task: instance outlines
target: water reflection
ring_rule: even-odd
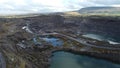
[[[50,38],[48,37],[44,38],[41,38],[44,40],[49,43],[50,43],[54,46],[59,46],[63,45],[63,41],[57,38],[51,37]]]

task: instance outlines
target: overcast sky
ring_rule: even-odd
[[[68,11],[77,10],[83,7],[98,6],[120,6],[120,0],[0,0],[0,14],[7,14],[22,13],[34,13],[41,12],[39,13],[46,12],[55,12]]]

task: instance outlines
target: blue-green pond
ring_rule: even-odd
[[[76,55],[72,53],[61,51],[53,53],[52,59],[51,63],[50,68],[120,68],[120,65],[118,64],[117,64],[103,60],[99,59],[96,59],[91,57],[79,55]]]

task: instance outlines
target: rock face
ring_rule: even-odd
[[[116,39],[119,39],[120,37],[119,38],[120,32],[120,26],[119,28],[120,24],[120,17],[89,17],[86,19],[87,20],[82,23],[81,23],[80,27],[81,26],[82,31],[89,33],[95,33],[107,36],[112,37]]]
[[[17,21],[18,25],[17,23],[16,26],[20,26],[15,29],[18,30],[22,28],[24,26],[26,26],[26,24],[30,24],[28,25],[29,29],[30,29],[34,32],[36,33],[38,32],[53,31],[69,31],[74,33],[78,32],[91,33],[95,33],[103,35],[112,37],[119,40],[120,38],[118,35],[120,35],[120,17],[118,16],[87,16],[71,17],[67,17],[59,15],[40,15],[42,16],[31,17],[25,18],[21,18],[13,19],[15,18],[10,19],[6,19],[2,18],[0,20],[0,24],[3,24],[3,22],[11,22],[16,23]],[[0,27],[0,32],[3,33],[4,31],[3,27]],[[11,27],[10,29],[7,31],[11,31]],[[11,24],[7,25],[7,28],[9,25]],[[20,24],[18,23],[22,23],[23,24]],[[14,29],[13,27],[12,29]]]
[[[117,36],[120,35],[120,17],[104,16],[93,16],[81,17],[83,16],[79,17],[65,17],[57,15],[52,15],[54,16],[50,15],[52,16],[42,16],[30,18],[27,18],[31,21],[29,23],[31,24],[29,25],[30,29],[34,32],[49,31],[65,31],[65,30],[73,32],[78,32],[76,31],[87,33],[94,33],[103,35],[115,38],[115,39],[119,39],[120,37]]]
[[[29,26],[30,29],[34,32],[46,31],[53,30],[56,28],[61,28],[62,26],[62,22],[63,24],[64,18],[62,16],[58,15],[52,15],[48,16],[41,16],[32,18],[28,18],[31,20]]]

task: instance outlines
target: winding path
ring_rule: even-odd
[[[120,50],[120,48],[113,48],[109,47],[105,46],[107,47],[103,46],[99,46],[90,44],[83,40],[80,40],[66,35],[59,33],[54,33],[56,32],[52,33],[45,33],[41,35],[56,35],[54,34],[60,35],[67,38],[75,41],[87,46],[91,46],[92,47],[105,49],[116,50]]]
[[[61,35],[62,36],[70,39],[80,43],[86,46],[88,46],[92,47],[105,49],[116,50],[120,50],[120,48],[115,48],[104,46],[99,46],[90,44],[83,40],[80,40],[66,35],[59,33],[54,32],[52,33],[44,33],[39,35]],[[29,26],[28,28],[29,24],[27,24],[27,28],[26,31],[30,33],[34,33],[29,29]]]

